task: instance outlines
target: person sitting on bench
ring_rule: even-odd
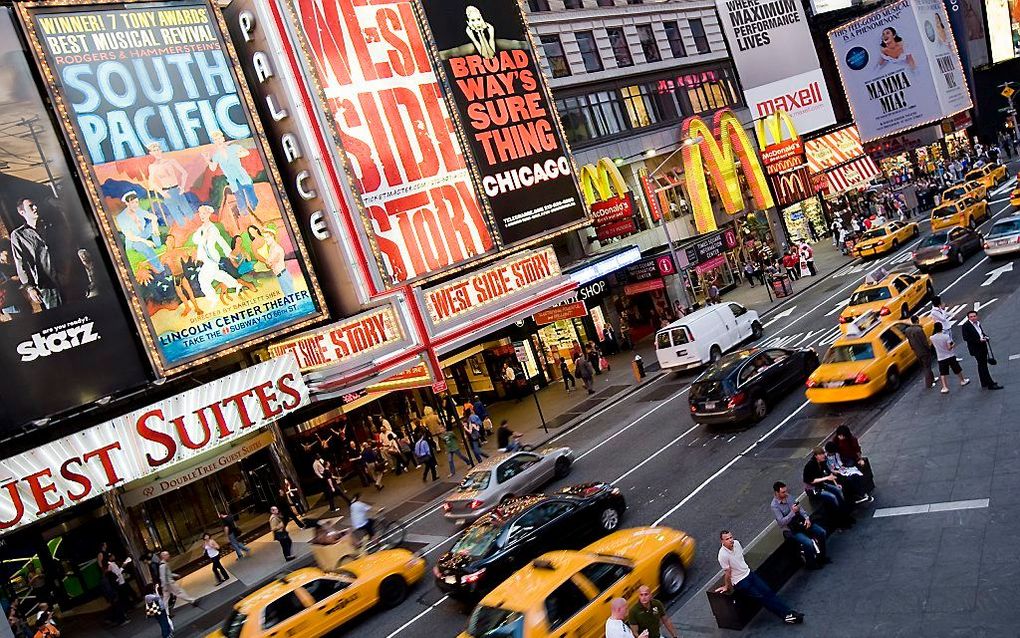
[[[819,569],[831,562],[825,551],[827,534],[826,530],[818,524],[811,520],[809,516],[801,510],[799,504],[793,501],[790,497],[787,485],[780,481],[773,484],[774,495],[770,507],[773,514],[785,538],[793,540],[803,548],[808,569]]]
[[[851,513],[852,505],[848,504],[844,498],[843,491],[839,485],[837,477],[828,469],[824,448],[816,447],[813,451],[811,459],[806,463],[803,472],[803,481],[806,492],[820,499],[825,503],[826,519],[838,528],[849,529],[856,522]]]
[[[746,562],[741,545],[727,529],[720,532],[721,545],[718,555],[718,561],[724,572],[724,585],[716,590],[717,594],[735,591],[758,600],[764,607],[788,624],[801,624],[805,615],[794,610],[775,593],[760,576],[750,569]]]

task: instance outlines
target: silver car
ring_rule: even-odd
[[[552,480],[564,478],[569,474],[573,460],[573,452],[568,446],[534,451],[521,451],[494,455],[472,469],[457,488],[448,496],[442,507],[446,519],[461,523],[473,521],[511,496],[531,494]]]
[[[996,222],[991,228],[985,237],[983,247],[986,255],[993,258],[1001,256],[1005,256],[1020,252],[1020,214],[1015,214],[1011,216]]]

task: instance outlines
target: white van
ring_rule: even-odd
[[[757,313],[735,302],[725,302],[700,309],[685,316],[656,333],[656,354],[661,368],[665,370],[681,370],[693,368],[718,360],[722,354],[748,339],[759,339],[764,332]]]

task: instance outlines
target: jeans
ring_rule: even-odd
[[[185,195],[181,191],[179,185],[165,189],[166,194],[163,198],[162,203],[173,223],[182,226],[194,216],[194,211],[190,202]]]
[[[245,214],[256,209],[259,201],[252,183],[243,184],[236,181],[231,181],[231,187],[236,197],[238,208],[240,214]]]
[[[239,560],[244,557],[242,552],[250,552],[251,550],[241,542],[233,532],[228,535],[228,541],[229,543],[236,553]]]
[[[220,557],[218,555],[214,557],[210,557],[212,570],[214,576],[218,583],[229,580],[229,575],[223,566],[222,566]]]
[[[456,471],[454,460],[455,455],[461,459],[466,465],[474,465],[460,450],[454,450],[448,449],[447,452],[450,474],[453,475]]]
[[[144,256],[157,274],[164,271],[165,267],[156,254],[154,248],[145,242],[125,240],[126,248],[134,250]],[[154,236],[153,241],[158,247],[160,245],[159,238]]]
[[[760,577],[752,570],[748,576],[738,582],[734,587],[735,590],[740,592],[757,600],[769,611],[782,618],[793,612],[792,609],[776,595]]]
[[[482,452],[479,441],[475,439],[470,441],[472,451],[474,454],[475,458],[479,463],[484,458],[488,458],[488,455]]]
[[[293,295],[295,291],[294,287],[293,278],[290,272],[286,268],[276,275],[282,292],[286,296]]]
[[[795,541],[804,548],[809,559],[814,560],[820,555],[824,555],[825,541],[827,537],[827,533],[825,529],[816,523],[812,521],[811,527],[807,528],[800,532],[794,533],[790,533],[789,537]],[[817,551],[813,541],[817,541],[818,545]]]

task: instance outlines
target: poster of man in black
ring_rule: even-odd
[[[527,36],[524,19],[516,0],[503,0],[481,3],[471,0],[420,0],[441,61],[441,69],[454,102],[499,233],[504,244],[512,244],[584,220],[585,214],[572,172],[572,166],[556,122],[557,115],[550,100]]]
[[[12,428],[72,409],[144,382],[148,373],[96,240],[96,232],[89,220],[64,159],[64,154],[14,28],[10,9],[0,8],[0,223],[0,367],[4,372],[0,393],[0,440]]]

